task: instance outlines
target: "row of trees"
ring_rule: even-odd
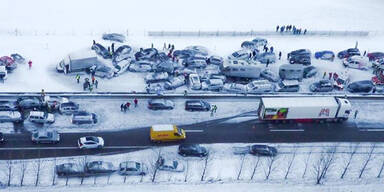
[[[360,148],[358,144],[351,144],[348,150],[338,151],[338,146],[327,147],[320,150],[313,150],[303,153],[299,151],[297,147],[293,147],[289,152],[282,153],[276,156],[267,157],[244,154],[235,156],[238,161],[238,166],[234,166],[234,173],[231,180],[247,180],[252,181],[257,178],[265,180],[276,179],[313,179],[315,184],[320,184],[324,183],[331,173],[333,179],[337,178],[342,179],[355,177],[351,175],[348,177],[352,169],[359,180],[364,177],[372,177],[372,161],[375,160],[378,170],[374,176],[380,178],[384,169],[384,155],[376,152],[377,145],[373,144],[364,152],[358,152]],[[145,176],[141,176],[137,182],[164,182],[164,177],[169,182],[196,182],[197,176],[201,182],[219,181],[223,179],[220,175],[214,176],[218,171],[215,167],[215,163],[220,163],[222,157],[216,156],[214,152],[203,158],[183,158],[183,162],[185,169],[180,180],[180,174],[175,176],[173,172],[159,172],[156,162],[161,156],[167,156],[167,154],[162,152],[161,148],[155,148],[145,162],[148,166],[148,174]],[[25,186],[26,176],[28,176],[28,186],[32,181],[34,186],[39,186],[43,179],[46,186],[48,179],[53,186],[59,182],[52,166],[62,163],[55,158],[48,161],[46,160],[38,159],[31,161],[16,161],[8,160],[1,164],[3,172],[1,181],[4,185],[11,186]],[[93,176],[93,184],[98,184],[98,178],[107,180],[102,183],[110,184],[111,175],[101,177]],[[84,165],[88,160],[88,156],[84,156],[77,159],[77,163]],[[91,177],[81,177],[76,179],[82,185],[85,179],[89,179]],[[119,176],[125,184],[129,176]],[[64,178],[65,185],[69,185],[70,178]],[[47,171],[52,171],[51,174],[46,174]],[[162,179],[157,179],[161,173]],[[199,165],[197,169],[195,165]],[[368,175],[367,170],[370,170]]]

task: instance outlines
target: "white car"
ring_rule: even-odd
[[[189,77],[189,84],[191,89],[193,90],[197,90],[201,89],[201,85],[200,78],[198,74],[190,74]]]
[[[247,88],[246,85],[235,83],[226,83],[228,84],[224,84],[223,89],[224,91],[232,93],[245,93],[247,92]]]
[[[258,93],[273,92],[275,88],[273,83],[272,83],[267,80],[254,80],[246,85],[247,89],[247,93]]]
[[[252,51],[248,49],[244,49],[237,51],[233,53],[229,56],[228,57],[229,60],[246,60],[250,59],[250,54],[251,56]]]
[[[343,60],[343,65],[346,67],[357,69],[364,70],[368,70],[369,67],[371,67],[370,64],[368,57],[358,56],[353,56],[348,58],[347,58]]]
[[[41,111],[31,111],[28,120],[35,123],[54,123],[55,121],[55,119],[54,114],[50,113],[45,113]]]
[[[184,165],[179,162],[175,160],[167,160],[162,157],[160,157],[156,163],[157,166],[159,170],[163,171],[178,172],[183,172],[184,170]]]
[[[146,175],[148,171],[148,169],[145,165],[145,164],[133,161],[126,161],[121,163],[120,162],[119,169],[119,174],[122,175]]]
[[[81,137],[78,141],[78,145],[80,149],[96,149],[94,148],[100,149],[104,147],[104,141],[102,137],[91,136],[87,136],[85,137]]]

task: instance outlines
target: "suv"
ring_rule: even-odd
[[[314,83],[310,85],[310,91],[315,92],[328,92],[333,90],[333,85],[332,81],[328,80],[321,80],[319,81]]]
[[[191,156],[204,157],[208,155],[208,151],[205,147],[201,146],[198,144],[180,144],[178,150],[178,154],[185,157],[187,156]]]
[[[149,100],[148,103],[148,108],[152,110],[163,110],[161,109],[172,110],[174,108],[174,104],[171,100],[163,99],[152,99],[154,100]]]
[[[187,100],[185,103],[185,110],[188,111],[209,111],[211,108],[210,104],[208,102],[201,100]]]
[[[56,144],[60,141],[60,135],[57,131],[53,130],[54,131],[43,130],[39,130],[32,133],[31,138],[32,142],[37,144],[41,143],[45,143]]]
[[[110,162],[97,161],[93,161],[91,162],[87,162],[85,165],[85,172],[89,174],[110,174],[116,171],[112,163]]]
[[[29,117],[29,121],[36,123],[54,123],[55,119],[53,114],[49,113],[45,113],[41,111],[31,111]]]
[[[16,111],[0,111],[0,123],[5,122],[19,122],[23,121],[22,117],[20,112]]]
[[[63,103],[61,103],[59,107],[59,111],[60,113],[68,115],[78,111],[79,109],[79,105],[71,101]]]
[[[284,80],[282,81],[281,81],[277,84],[276,89],[277,92],[298,92],[300,88],[299,83],[297,80]]]
[[[14,102],[6,101],[0,101],[0,111],[17,111],[18,109],[15,103]]]
[[[295,64],[295,63],[299,64],[310,65],[311,63],[311,52],[309,50],[305,49],[298,49],[300,50],[293,51],[289,53],[288,54],[289,61],[291,64]]]
[[[76,124],[90,124],[97,123],[97,117],[95,113],[91,113],[84,111],[78,111],[73,114],[71,118],[71,123]]]

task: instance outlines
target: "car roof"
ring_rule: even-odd
[[[174,125],[170,124],[155,124],[157,125],[152,125],[152,130],[155,131],[173,131],[175,127]]]
[[[44,112],[40,111],[31,111],[30,113],[30,117],[31,115],[36,116],[44,116]]]

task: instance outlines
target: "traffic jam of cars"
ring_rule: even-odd
[[[144,79],[147,93],[155,94],[170,93],[176,90],[191,92],[217,92],[224,93],[257,94],[276,92],[330,92],[350,92],[357,93],[382,92],[384,81],[384,52],[373,52],[361,54],[359,48],[351,48],[341,51],[336,54],[331,50],[318,51],[313,54],[309,49],[300,49],[289,52],[286,59],[270,45],[266,39],[256,38],[250,41],[246,41],[241,44],[241,49],[226,57],[212,55],[207,48],[200,46],[190,46],[176,51],[173,45],[166,46],[161,50],[152,47],[136,49],[120,42],[126,41],[118,34],[105,34],[105,40],[115,39],[111,46],[106,48],[99,43],[92,44],[92,52],[88,56],[79,58],[76,54],[71,54],[57,65],[58,72],[73,73],[84,71],[98,77],[111,78],[126,72],[139,73],[145,73]],[[319,60],[341,66],[346,70],[359,70],[363,71],[372,70],[373,78],[363,82],[359,81],[351,82],[351,75],[346,72],[331,72],[332,69],[320,69],[316,66],[312,65],[313,59]],[[101,57],[105,61],[110,61],[114,67],[103,64],[97,56]],[[303,83],[303,79],[308,79],[311,84]],[[282,63],[277,67],[269,67],[276,63]],[[327,78],[332,86],[328,83],[324,83]]]

